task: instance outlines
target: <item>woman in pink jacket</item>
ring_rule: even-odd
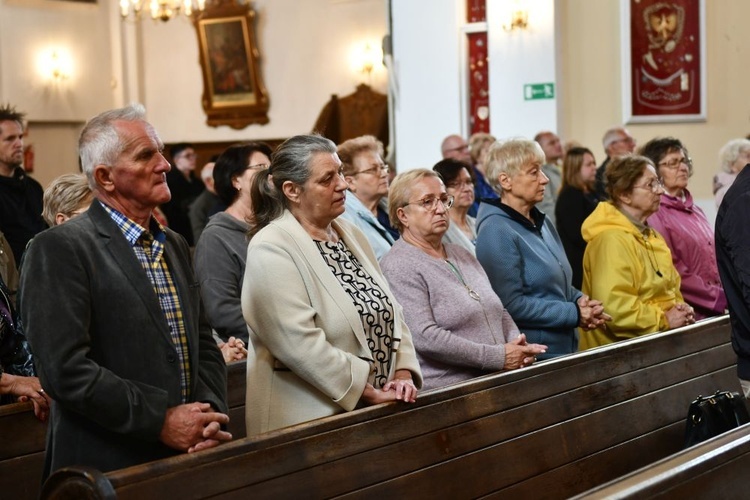
[[[686,302],[694,308],[696,320],[723,314],[728,306],[719,276],[716,262],[713,229],[701,208],[694,204],[692,196],[687,188],[688,180],[692,173],[692,163],[684,146],[677,138],[656,138],[645,144],[640,150],[640,154],[651,159],[656,166],[658,176],[664,187],[665,192],[662,196],[659,210],[648,219],[648,223],[664,237],[671,251],[674,265],[681,277],[681,292]]]

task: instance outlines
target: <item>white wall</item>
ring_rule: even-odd
[[[507,22],[514,0],[498,0],[487,2],[490,98],[490,121],[492,134],[499,138],[506,138],[518,136],[533,138],[535,134],[543,130],[558,131],[557,109],[560,87],[556,73],[555,14],[555,0],[528,0],[524,3],[529,11],[529,27],[525,30],[506,31],[503,27]],[[524,100],[524,84],[551,83],[555,84],[555,99]]]
[[[11,102],[27,113],[31,125],[29,141],[34,144],[36,159],[35,177],[44,185],[57,176],[77,169],[76,138],[82,123],[99,112],[137,100],[145,103],[149,117],[165,142],[186,141],[224,141],[281,138],[311,131],[319,112],[335,92],[342,96],[352,93],[359,83],[369,83],[380,92],[386,92],[386,71],[379,63],[369,78],[351,67],[351,54],[368,42],[378,50],[386,29],[386,0],[257,0],[253,2],[257,13],[257,41],[261,56],[261,72],[270,97],[269,125],[252,125],[240,131],[225,127],[207,127],[201,104],[203,85],[199,64],[197,34],[188,19],[182,18],[163,23],[145,19],[139,24],[121,22],[115,0],[101,0],[94,5],[44,0],[0,0],[0,102]],[[49,85],[37,75],[34,60],[40,50],[51,45],[62,46],[69,50],[74,63],[73,76],[61,85]]]
[[[265,125],[251,125],[239,131],[225,126],[215,128],[207,126],[201,104],[203,85],[200,69],[197,35],[193,26],[187,19],[173,20],[167,23],[144,22],[142,26],[143,58],[142,62],[143,98],[149,117],[165,142],[182,141],[211,141],[283,138],[311,131],[319,113],[332,94],[347,95],[353,92],[358,84],[366,81],[366,77],[355,72],[350,65],[350,53],[368,41],[378,49],[386,30],[385,1],[380,0],[255,0],[254,4],[257,14],[256,38],[261,57],[261,72],[270,100],[269,123]],[[386,92],[386,74],[382,64],[377,64],[371,79],[372,87],[381,92]]]
[[[38,0],[12,1],[0,2],[0,100],[11,101],[28,114],[29,120],[54,122],[69,121],[85,121],[88,117],[112,106],[114,93],[110,84],[113,73],[111,62],[109,20],[109,7],[117,7],[114,2],[100,2],[96,5],[77,4],[70,2],[42,2]],[[51,48],[59,48],[69,52],[73,63],[70,79],[57,84],[46,81],[38,72],[37,61],[41,54]]]
[[[398,99],[395,103],[395,122],[396,164],[399,172],[421,167],[429,168],[441,158],[440,145],[444,136],[461,132],[461,120],[460,85],[458,68],[460,43],[459,26],[464,23],[465,17],[463,2],[454,0],[396,0],[392,2],[394,63],[398,88]]]
[[[60,174],[78,171],[77,136],[84,121],[102,110],[113,107],[118,89],[118,70],[114,65],[111,24],[115,2],[101,1],[95,5],[39,0],[0,0],[0,103],[11,103],[28,116],[29,132],[26,142],[35,146],[35,168],[32,175],[44,186]],[[50,48],[61,49],[69,54],[72,60],[71,76],[66,81],[55,83],[46,80],[38,71],[37,59]]]

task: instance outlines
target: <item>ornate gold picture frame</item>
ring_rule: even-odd
[[[269,107],[268,95],[260,75],[259,64],[259,52],[255,43],[254,22],[255,12],[247,6],[236,5],[230,2],[225,1],[208,8],[194,18],[199,44],[199,52],[204,84],[202,104],[207,117],[207,124],[214,127],[224,125],[237,129],[241,129],[251,124],[264,124],[269,122],[267,115]]]

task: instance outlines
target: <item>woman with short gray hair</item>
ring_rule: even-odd
[[[444,236],[449,226],[449,213],[455,201],[436,172],[425,169],[414,169],[398,175],[393,182],[389,203],[391,217],[402,236],[381,260],[381,267],[394,293],[404,307],[406,321],[412,333],[427,390],[463,381],[496,371],[515,369],[528,366],[536,360],[536,355],[544,353],[546,346],[529,344],[493,291],[486,274],[472,253],[460,246],[446,242]]]
[[[477,219],[478,233],[476,255],[487,274],[494,290],[530,343],[547,345],[547,352],[540,359],[553,357],[576,352],[578,348],[578,334],[575,327],[593,328],[603,323],[607,317],[600,302],[590,299],[572,286],[572,270],[554,226],[536,206],[543,198],[548,179],[541,169],[546,156],[537,142],[524,139],[513,139],[494,145],[490,151],[487,168],[489,184],[500,194],[500,200],[482,200]]]

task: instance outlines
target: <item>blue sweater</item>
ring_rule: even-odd
[[[513,209],[497,200],[482,201],[478,212],[476,255],[486,272],[494,290],[522,332],[526,334],[529,343],[540,343],[548,346],[547,353],[539,359],[548,358],[576,352],[578,347],[578,334],[576,328],[580,319],[576,302],[583,294],[571,285],[572,271],[555,228],[537,208],[532,209],[533,224]]]
[[[380,259],[388,252],[395,241],[389,232],[352,192],[346,192],[345,211],[341,216],[345,219],[355,224],[365,235],[368,241],[373,249],[378,260]]]

